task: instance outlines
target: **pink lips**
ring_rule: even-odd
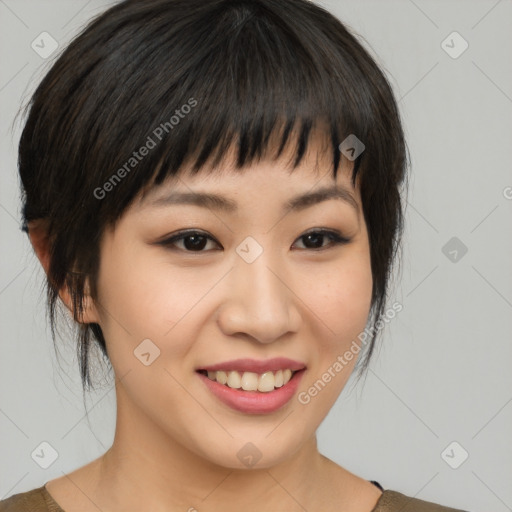
[[[297,371],[305,368],[305,364],[287,358],[279,357],[276,358],[260,361],[252,359],[238,359],[198,368],[197,370],[218,371],[237,371],[242,373],[246,371],[261,374],[268,371],[274,371],[289,369],[293,371]]]
[[[197,374],[207,387],[221,402],[238,411],[248,414],[267,414],[277,411],[289,402],[296,392],[305,370],[301,370],[295,372],[289,382],[281,387],[269,392],[249,391],[245,391],[238,389],[234,389],[210,379],[206,376],[200,373]]]
[[[248,359],[239,359],[197,368],[197,374],[207,387],[221,402],[238,411],[248,414],[267,414],[279,410],[289,402],[296,392],[305,370],[305,364],[286,358],[279,357],[263,361]],[[279,370],[289,369],[294,372],[289,382],[281,387],[268,392],[252,391],[246,391],[239,389],[234,389],[210,379],[199,371],[237,371],[242,374],[244,372],[252,372],[260,374],[270,371],[274,372]]]

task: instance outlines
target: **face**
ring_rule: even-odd
[[[344,387],[356,362],[357,335],[365,329],[371,303],[372,281],[369,244],[359,191],[350,184],[351,164],[344,157],[336,180],[332,176],[328,151],[318,152],[312,147],[299,167],[291,171],[286,160],[262,161],[237,172],[225,162],[211,173],[201,172],[195,176],[187,172],[149,191],[125,212],[113,230],[106,231],[102,239],[96,313],[106,340],[108,352],[117,378],[118,421],[140,422],[140,428],[155,427],[174,443],[210,462],[229,468],[247,468],[246,454],[261,457],[257,467],[270,467],[286,460],[311,438]],[[335,187],[342,192],[323,195],[314,192]],[[343,357],[350,350],[353,358]]]

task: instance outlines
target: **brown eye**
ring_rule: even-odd
[[[209,241],[221,248],[220,244],[212,237],[204,232],[190,230],[180,232],[158,243],[172,250],[178,250],[186,252],[208,252],[216,247],[207,248]],[[300,250],[323,250],[332,247],[349,243],[350,239],[343,236],[339,232],[330,230],[316,230],[306,233],[297,239],[303,241],[303,246]]]
[[[350,239],[343,236],[338,232],[329,230],[318,230],[312,231],[301,236],[298,240],[304,240],[305,249],[320,250],[333,246],[342,245],[350,242]],[[326,239],[330,240],[330,244],[324,245]]]
[[[208,252],[204,250],[210,240],[216,245],[219,245],[212,237],[204,233],[197,231],[187,231],[185,232],[181,232],[158,243],[170,249],[175,249],[190,252]]]

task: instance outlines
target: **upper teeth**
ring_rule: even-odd
[[[269,392],[286,384],[291,378],[293,370],[285,369],[274,372],[269,371],[261,374],[250,372],[245,372],[241,374],[237,371],[207,371],[208,378],[215,380],[220,383],[236,389],[242,389],[246,391],[252,391]]]

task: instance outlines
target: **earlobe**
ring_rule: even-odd
[[[86,279],[84,293],[82,303],[82,311],[78,312],[76,320],[80,323],[84,324],[95,323],[100,323],[96,305],[90,294],[90,289],[88,279]],[[74,306],[72,296],[67,285],[64,285],[59,292],[59,296],[73,317]]]
[[[48,275],[50,264],[50,240],[48,234],[47,223],[45,219],[37,219],[28,222],[28,234],[33,248],[47,276]],[[90,288],[88,280],[86,280],[83,304],[83,311],[79,319],[80,323],[99,323],[99,317],[93,300],[90,294]],[[64,285],[59,292],[60,298],[72,315],[74,310],[72,297],[67,285]]]
[[[91,323],[100,323],[100,319],[98,314],[98,310],[96,304],[91,295],[90,290],[89,278],[86,278],[84,286],[83,309],[79,319],[80,323],[88,324]],[[72,303],[67,286],[65,289],[66,296],[66,300],[70,301],[65,303],[71,305],[70,311],[72,312]]]
[[[33,248],[40,262],[44,269],[46,274],[48,275],[50,259],[50,246],[48,234],[47,223],[45,219],[37,219],[28,222],[28,235]]]

